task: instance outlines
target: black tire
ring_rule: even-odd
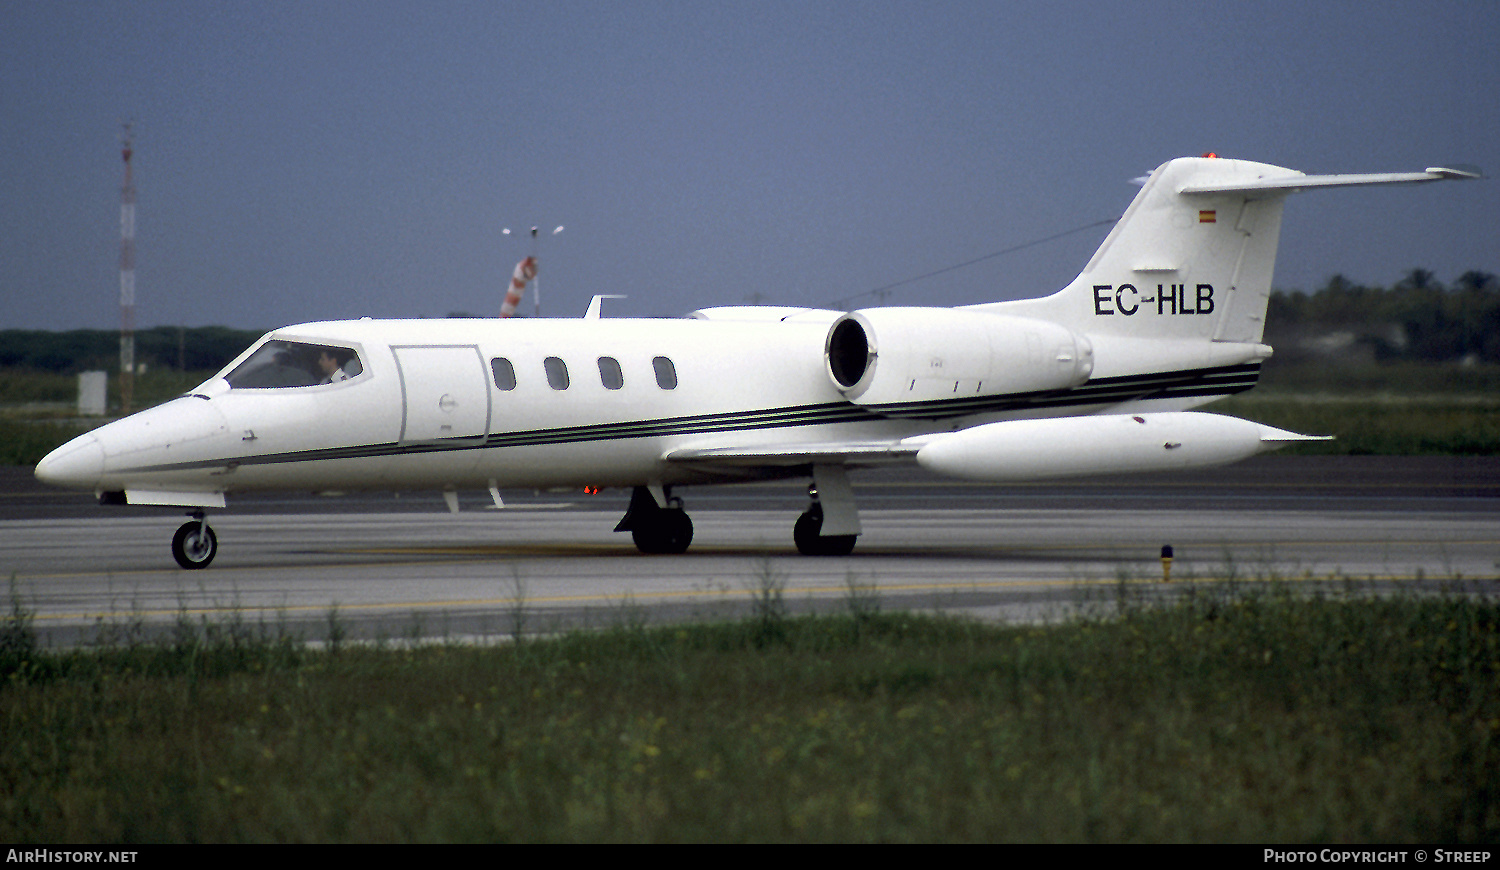
[[[184,569],[193,570],[205,568],[212,562],[217,552],[216,535],[210,527],[195,520],[186,523],[177,530],[172,540],[172,553],[177,563]]]
[[[663,509],[654,513],[648,521],[638,521],[632,532],[633,541],[641,552],[651,554],[681,554],[687,550],[693,538],[693,525],[686,512],[680,509]]]
[[[843,556],[851,554],[857,539],[856,535],[846,535],[824,536],[820,534],[823,521],[821,512],[808,511],[800,515],[794,527],[794,541],[799,552],[804,555],[817,556]]]

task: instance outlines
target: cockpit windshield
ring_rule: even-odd
[[[281,340],[269,340],[225,377],[231,388],[282,388],[334,383],[356,377],[364,370],[357,352],[352,348]]]

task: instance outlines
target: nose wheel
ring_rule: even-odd
[[[216,536],[202,513],[196,513],[194,518],[180,527],[174,535],[172,543],[172,553],[176,561],[182,568],[192,570],[206,568],[217,554],[217,543]]]

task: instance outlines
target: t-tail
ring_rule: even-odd
[[[1154,367],[1254,364],[1271,353],[1262,342],[1284,202],[1289,194],[1315,188],[1412,183],[1483,177],[1476,168],[1433,167],[1421,172],[1366,174],[1311,175],[1274,165],[1210,156],[1172,159],[1155,170],[1078,277],[1064,289],[1046,298],[974,306],[995,312],[1037,318],[1062,324],[1091,340],[1095,361],[1094,379],[1143,371],[1139,363],[1155,357]]]

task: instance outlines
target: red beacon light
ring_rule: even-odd
[[[1218,157],[1217,153],[1213,152],[1207,152],[1201,155],[1204,158],[1215,159],[1219,158]]]

